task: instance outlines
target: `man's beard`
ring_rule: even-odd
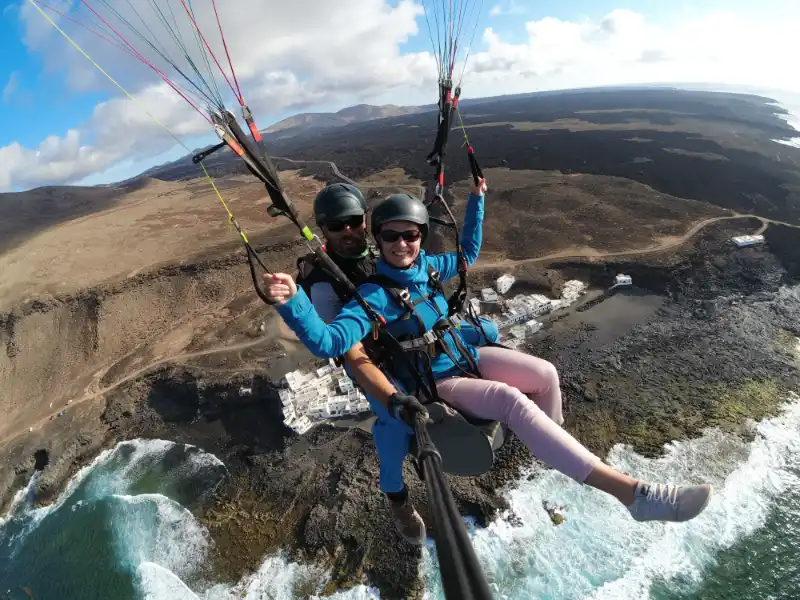
[[[343,235],[338,241],[334,249],[339,254],[346,257],[360,257],[367,248],[367,245],[365,236],[353,235]]]

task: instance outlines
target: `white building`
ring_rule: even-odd
[[[298,419],[294,424],[293,428],[301,435],[307,433],[313,426],[313,424],[308,417],[304,416]]]
[[[538,331],[543,327],[542,323],[534,319],[531,319],[524,324],[529,335]]]
[[[326,408],[325,415],[330,418],[341,416],[350,412],[350,404],[347,396],[336,396],[326,401]]]
[[[477,298],[470,298],[469,302],[475,315],[480,315],[481,311],[481,304],[479,299]]]
[[[497,302],[498,298],[497,292],[491,288],[485,288],[481,290],[481,297],[484,302]]]
[[[279,390],[279,396],[283,405],[284,423],[301,434],[310,429],[316,421],[361,413],[370,410],[369,403],[361,391],[354,384],[341,367],[337,367],[332,360],[325,365],[306,373],[298,370],[286,374],[285,378],[286,388]]]
[[[329,374],[334,372],[336,370],[336,366],[330,362],[322,367],[321,367],[316,370],[317,378],[321,378]]]
[[[298,370],[287,373],[284,378],[290,390],[295,391],[302,387],[306,383],[313,379],[313,374],[304,374]]]
[[[306,414],[309,418],[310,417],[322,418],[329,415],[327,415],[328,410],[327,401],[317,401],[310,404],[307,409]]]
[[[751,246],[761,244],[765,242],[764,236],[759,234],[760,235],[751,235],[737,236],[732,238],[733,243],[739,247]]]
[[[618,274],[615,278],[615,286],[632,285],[632,277],[628,275],[622,274]]]
[[[342,394],[346,394],[353,390],[354,386],[353,381],[349,377],[345,376],[338,379],[337,384],[337,388]]]
[[[507,293],[515,282],[515,277],[510,274],[505,274],[496,279],[496,288],[498,293],[502,295]]]
[[[570,302],[575,300],[586,291],[586,284],[578,280],[570,280],[565,283],[562,289],[562,298]]]

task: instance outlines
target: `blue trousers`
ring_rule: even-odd
[[[413,428],[402,421],[391,416],[386,406],[375,399],[367,395],[372,410],[378,418],[373,425],[372,432],[379,459],[379,485],[381,490],[386,493],[399,492],[404,489],[403,470],[403,463],[408,452],[411,438],[415,434]],[[483,346],[488,342],[474,326],[462,322],[461,331],[467,344],[477,346]],[[499,333],[497,327],[493,322],[486,319],[480,319],[489,342],[496,343]]]

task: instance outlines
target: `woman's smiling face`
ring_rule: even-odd
[[[382,226],[378,235],[383,258],[392,266],[398,268],[406,268],[412,265],[419,254],[421,243],[421,231],[417,224],[407,221],[391,221]]]

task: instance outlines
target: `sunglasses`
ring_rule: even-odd
[[[363,216],[358,215],[339,220],[326,222],[325,226],[328,231],[335,232],[342,232],[347,226],[352,230],[359,229],[364,225]]]
[[[397,242],[402,237],[406,243],[412,243],[418,241],[422,235],[419,229],[415,230],[407,230],[400,232],[392,230],[382,230],[379,232],[379,236],[384,242],[391,243]]]

